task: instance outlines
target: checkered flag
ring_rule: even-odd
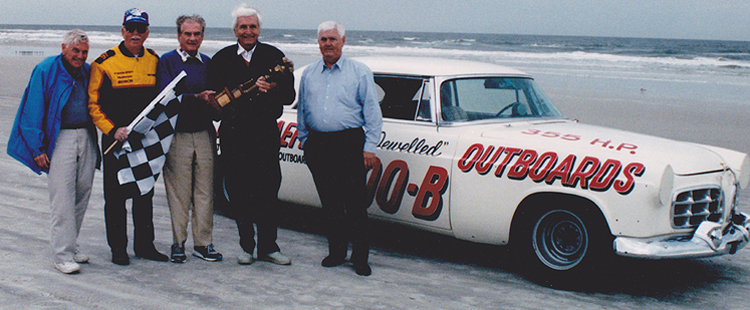
[[[172,140],[177,120],[179,106],[183,95],[177,96],[174,89],[178,82],[187,75],[183,71],[154,99],[128,127],[130,131],[128,139],[124,142],[122,148],[113,154],[123,162],[124,167],[117,172],[117,177],[120,184],[124,186],[136,185],[141,195],[145,195],[153,188],[166,160],[166,156]]]

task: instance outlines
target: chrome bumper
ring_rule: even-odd
[[[744,213],[734,214],[730,224],[725,226],[720,224],[706,221],[699,226],[691,239],[675,240],[646,240],[638,238],[622,237],[615,238],[613,245],[616,254],[621,256],[652,259],[685,258],[700,258],[734,253],[745,246],[750,242],[750,216]]]

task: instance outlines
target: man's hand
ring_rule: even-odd
[[[274,82],[267,82],[263,76],[258,78],[255,85],[258,86],[259,91],[263,93],[265,93],[274,88],[278,85]]]
[[[129,131],[127,127],[119,127],[121,128],[117,128],[114,135],[114,139],[115,139],[118,141],[122,142],[126,140],[129,134]]]
[[[380,159],[377,157],[375,153],[369,152],[363,152],[364,162],[364,166],[365,164],[366,171],[368,171],[380,163]]]
[[[203,92],[195,94],[194,96],[199,99],[206,102],[210,102],[211,96],[215,94],[216,92],[212,90],[204,90]]]
[[[213,95],[217,94],[216,93],[216,92],[212,90],[204,90],[204,91],[200,93],[194,94],[195,97],[205,102],[216,110],[221,112],[222,108],[219,103],[215,100],[213,100]]]
[[[46,153],[42,153],[34,158],[35,163],[41,168],[44,169],[49,169],[49,159]]]

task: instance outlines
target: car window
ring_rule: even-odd
[[[432,94],[431,84],[429,80],[425,79],[423,82],[423,86],[421,90],[422,96],[420,101],[416,121],[431,121],[432,119],[431,104],[430,106]]]
[[[458,122],[494,118],[549,116],[560,117],[560,113],[535,85],[531,79],[521,78],[487,77],[489,78],[468,78],[449,80],[443,83],[440,88],[441,108],[441,117],[447,121]]]
[[[378,86],[378,97],[384,119],[385,118],[408,120],[431,121],[430,98],[430,92],[425,90],[428,84],[426,80],[422,78],[409,77],[375,76],[375,81]]]

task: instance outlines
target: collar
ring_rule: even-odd
[[[128,57],[143,57],[145,53],[145,47],[141,47],[141,49],[138,55],[133,55],[124,45],[124,41],[122,41],[118,47],[119,47],[120,52],[124,55]]]
[[[67,62],[62,54],[60,54],[59,59],[60,57],[60,62],[65,70],[72,78],[76,80],[80,80],[85,79],[85,74],[84,72],[85,64],[80,68],[74,68]]]
[[[322,68],[321,72],[324,72],[328,70],[332,71],[338,69],[340,70],[342,65],[344,65],[346,61],[346,59],[344,55],[342,55],[338,60],[337,62],[332,65],[330,69],[328,67],[323,59],[320,60],[320,61]]]
[[[242,57],[249,63],[252,58],[252,56],[258,45],[258,43],[256,43],[250,51],[245,50],[239,42],[237,44],[238,48],[237,51],[237,55],[238,55]]]
[[[203,63],[203,61],[201,57],[199,52],[196,56],[192,56],[180,48],[177,49],[176,50],[177,54],[180,56],[183,62],[183,63],[188,61],[191,58],[196,59],[202,63]]]

